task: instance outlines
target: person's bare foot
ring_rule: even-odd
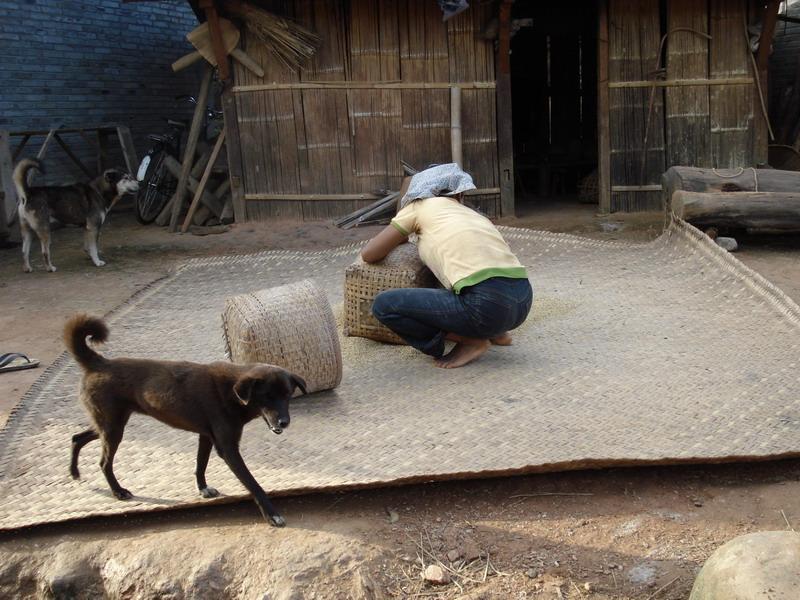
[[[442,368],[457,368],[465,365],[475,360],[485,353],[491,346],[490,340],[481,340],[477,343],[473,344],[461,343],[457,343],[450,352],[441,358],[434,361],[436,366]]]
[[[513,341],[512,337],[507,331],[495,337],[490,339],[490,341],[493,345],[504,346],[508,346],[512,345]]]

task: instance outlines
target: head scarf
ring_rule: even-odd
[[[462,170],[456,163],[450,163],[430,167],[417,173],[413,176],[406,193],[400,201],[400,209],[417,200],[445,195],[456,195],[476,188],[470,175]]]

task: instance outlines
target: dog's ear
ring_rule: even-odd
[[[307,394],[306,383],[304,379],[297,375],[289,372],[290,381],[291,380],[295,387],[300,389],[303,394]]]
[[[246,405],[250,402],[254,388],[254,387],[258,380],[250,376],[242,376],[235,384],[233,388],[234,393],[241,404]]]

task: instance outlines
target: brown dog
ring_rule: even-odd
[[[106,359],[88,346],[87,337],[98,344],[107,340],[109,330],[101,319],[76,314],[66,325],[64,334],[65,344],[85,372],[79,393],[95,426],[72,437],[71,476],[79,479],[78,458],[81,448],[91,441],[100,438],[102,445],[101,468],[114,495],[121,500],[131,499],[132,493],[121,487],[113,473],[113,460],[129,418],[133,412],[145,414],[174,427],[199,434],[196,473],[197,487],[204,497],[216,497],[219,493],[206,485],[205,473],[212,445],[247,490],[252,494],[264,517],[278,527],[286,524],[247,467],[238,450],[244,425],[261,415],[274,433],[279,434],[290,424],[288,404],[297,388],[306,393],[303,379],[278,367],[264,364],[238,365],[226,362],[205,364],[125,358]]]

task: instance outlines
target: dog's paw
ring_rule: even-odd
[[[270,521],[273,526],[278,527],[283,527],[287,524],[286,523],[283,517],[277,514],[270,516]]]
[[[77,468],[73,470],[70,470],[70,474],[73,480],[78,480],[80,479],[80,473],[78,469]]]
[[[28,273],[30,273],[34,270],[29,266],[24,266],[23,268],[23,272]]]
[[[47,269],[48,272],[56,272],[57,270],[56,266],[50,265]]]
[[[120,500],[128,500],[133,498],[133,494],[129,490],[121,488],[113,492],[115,497]]]
[[[106,265],[106,262],[98,259],[97,261],[93,261],[95,266],[97,267],[101,267]]]
[[[217,497],[221,494],[215,488],[209,487],[205,487],[200,490],[200,494],[201,494],[203,498],[212,498]]]

